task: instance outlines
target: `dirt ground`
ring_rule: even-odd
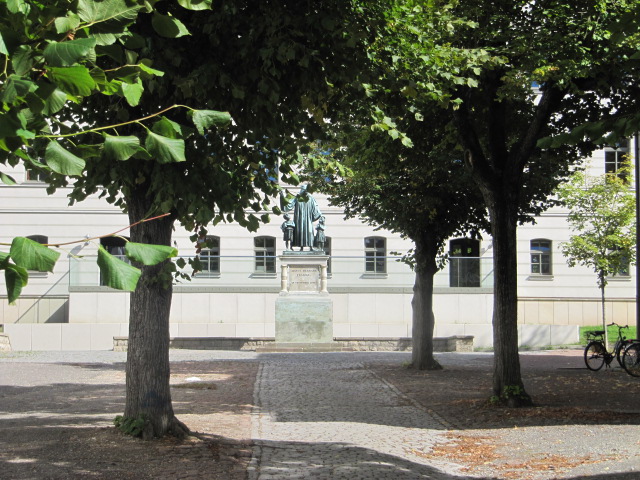
[[[596,372],[589,371],[584,365],[581,350],[558,350],[521,355],[521,367],[525,388],[535,402],[534,407],[515,409],[493,406],[488,401],[492,383],[492,365],[453,365],[439,371],[418,371],[386,365],[370,365],[376,373],[426,409],[436,413],[450,426],[446,441],[429,452],[413,452],[429,458],[449,460],[466,466],[463,471],[492,478],[521,480],[563,478],[633,480],[640,478],[640,394],[640,378],[632,377],[616,366]],[[632,451],[636,455],[627,455],[625,445]]]
[[[0,388],[0,408],[2,415],[0,426],[0,479],[160,479],[244,479],[251,456],[251,414],[254,385],[258,364],[247,362],[179,362],[172,365],[172,400],[176,415],[194,432],[193,436],[181,442],[170,438],[146,442],[124,435],[113,427],[113,419],[124,410],[125,364],[14,364],[15,368],[26,369],[23,375],[36,377],[44,368],[57,378],[68,376],[73,382],[41,386]],[[86,377],[86,383],[77,383],[79,377]]]
[[[251,456],[251,413],[258,363],[246,361],[206,361],[172,363],[172,398],[177,415],[195,434],[184,442],[168,439],[145,442],[122,435],[112,425],[113,418],[124,409],[124,364],[47,364],[58,375],[68,375],[75,382],[1,388],[0,393],[0,479],[55,479],[98,478],[121,479],[244,479]],[[618,368],[591,373],[583,366],[579,351],[558,351],[550,354],[522,355],[523,379],[528,392],[536,402],[535,408],[507,409],[488,405],[492,373],[490,362],[448,365],[446,370],[423,372],[406,369],[402,365],[372,364],[366,366],[418,405],[437,414],[449,425],[448,442],[437,445],[433,452],[412,452],[465,465],[470,475],[482,475],[491,465],[491,478],[540,478],[541,473],[561,473],[573,467],[575,463],[603,462],[611,459],[582,455],[549,455],[541,459],[530,455],[521,460],[507,457],[509,438],[504,433],[527,427],[539,427],[535,434],[544,436],[544,427],[565,426],[572,430],[576,425],[602,427],[640,425],[640,379],[631,377]],[[45,375],[43,364],[21,364],[15,368],[33,368],[24,372],[26,376]],[[637,437],[625,440],[640,444]],[[86,374],[86,382],[76,380]]]

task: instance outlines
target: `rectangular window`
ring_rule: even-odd
[[[48,182],[48,175],[45,171],[27,170],[26,171],[26,181],[31,182],[35,182],[44,183]]]
[[[610,174],[616,174],[620,176],[618,173],[621,168],[629,166],[629,139],[622,139],[620,142],[613,146],[609,146],[605,148],[605,173]]]
[[[198,242],[198,247],[201,248],[198,257],[202,269],[200,273],[205,275],[218,275],[220,272],[220,238],[216,236],[207,236],[205,240]]]
[[[364,239],[365,243],[365,272],[370,273],[386,273],[386,239],[382,237],[368,237]]]
[[[551,275],[551,240],[536,239],[531,241],[530,247],[531,253],[531,274],[538,275]]]
[[[480,241],[472,238],[458,238],[450,240],[449,279],[450,287],[457,288],[476,288],[481,286],[480,251]]]
[[[255,273],[276,273],[276,260],[275,255],[276,251],[275,246],[275,237],[258,237],[254,239],[255,255]]]
[[[614,277],[621,277],[625,278],[630,277],[630,266],[629,257],[622,253],[620,249],[613,249],[608,251],[611,256],[613,261],[613,254],[617,252],[621,252],[617,255],[615,255],[617,262],[619,266],[619,270],[611,276]]]

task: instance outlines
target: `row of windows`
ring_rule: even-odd
[[[254,238],[255,273],[276,273],[276,238],[269,236],[262,236]],[[386,273],[386,239],[382,237],[368,237],[364,239],[365,253],[365,272],[370,273]],[[201,264],[203,273],[216,274],[220,273],[220,238],[216,236],[209,236],[200,243],[203,247],[199,252],[198,257]],[[326,237],[324,245],[324,253],[331,257],[331,237]],[[329,260],[328,271],[331,272],[331,265]]]
[[[450,241],[450,271],[452,287],[463,287],[480,286],[480,253],[479,249],[480,241],[472,239],[462,238]],[[530,271],[532,275],[548,276],[552,275],[552,241],[547,239],[535,239],[530,241]],[[259,236],[254,239],[255,273],[276,273],[276,238],[269,236]],[[365,273],[386,274],[386,239],[382,237],[368,237],[364,239]],[[202,274],[220,274],[220,237],[214,236],[208,236],[199,243],[201,247],[198,257]],[[124,248],[126,240],[119,237],[101,238],[101,244],[109,253],[127,261]],[[48,244],[48,237],[43,235],[32,235],[25,237],[43,244]],[[331,256],[331,238],[327,236],[324,248],[324,254]],[[626,276],[630,274],[628,268],[617,275]],[[330,273],[331,268],[329,260],[328,269]]]

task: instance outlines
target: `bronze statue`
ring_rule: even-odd
[[[322,215],[315,199],[306,191],[308,186],[304,185],[300,188],[300,192],[284,208],[284,212],[293,211],[293,220],[294,226],[293,233],[293,237],[291,241],[291,247],[299,247],[302,252],[306,246],[313,252],[314,233],[313,222],[317,221]]]

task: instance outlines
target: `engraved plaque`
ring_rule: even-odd
[[[288,292],[320,292],[320,268],[313,266],[295,266],[291,265],[289,268],[289,275]]]

